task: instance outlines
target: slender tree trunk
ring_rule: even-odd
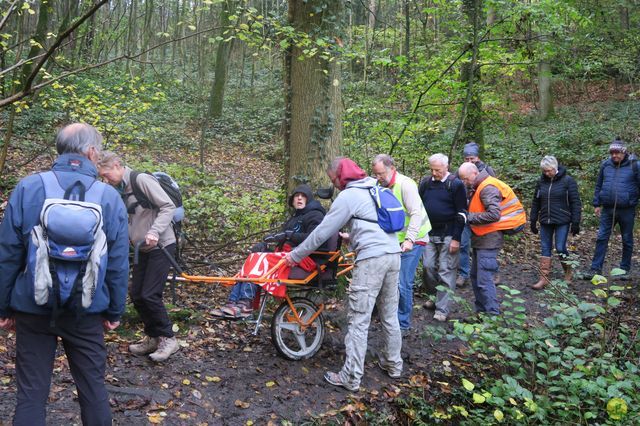
[[[410,0],[404,0],[403,8],[404,10],[405,24],[405,28],[404,51],[403,53],[409,62],[410,54],[410,35],[411,31],[410,10]]]
[[[484,151],[484,137],[482,121],[482,100],[477,85],[480,80],[480,71],[478,65],[480,20],[482,9],[482,0],[463,0],[463,10],[467,18],[470,29],[470,41],[472,48],[472,55],[470,60],[462,64],[461,69],[461,81],[466,84],[466,93],[460,117],[459,123],[454,136],[451,148],[450,155],[452,154],[459,140],[464,142],[475,141],[480,147],[481,155]]]
[[[336,60],[330,62],[318,56],[304,57],[301,47],[291,46],[285,57],[285,130],[284,134],[285,160],[285,184],[288,190],[292,190],[298,183],[305,182],[316,188],[327,183],[325,171],[327,166],[334,157],[338,155],[342,138],[340,72]],[[288,18],[290,23],[296,30],[319,35],[334,35],[339,32],[335,25],[339,22],[342,9],[342,0],[289,0]],[[322,14],[312,13],[321,5],[327,6]]]
[[[218,45],[218,49],[216,54],[215,75],[210,98],[209,109],[209,118],[218,118],[222,116],[223,105],[224,101],[224,96],[227,80],[228,64],[231,51],[231,41],[227,41],[221,40]],[[220,32],[220,36],[224,37],[223,33],[229,21],[230,12],[236,7],[232,0],[226,0],[222,5],[220,17],[220,21],[223,27]]]
[[[544,60],[539,63],[538,72],[538,83],[539,105],[540,106],[539,115],[541,119],[545,120],[551,116],[554,111],[552,91],[552,73],[550,63]]]

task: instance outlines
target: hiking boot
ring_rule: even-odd
[[[468,277],[464,277],[460,275],[459,274],[456,280],[456,287],[459,288],[465,287],[465,286],[469,284],[469,280],[470,281]]]
[[[179,347],[176,337],[170,337],[160,336],[157,350],[149,355],[150,359],[156,362],[161,362],[166,360],[173,354],[178,351]]]
[[[359,391],[359,386],[358,386],[342,381],[338,373],[330,372],[325,372],[324,377],[325,381],[335,386],[342,387],[350,391],[355,392]]]
[[[532,289],[537,290],[542,290],[548,284],[549,280],[549,275],[551,267],[551,257],[541,256],[539,266],[540,274],[539,279],[536,283],[531,286]]]
[[[374,364],[391,378],[394,379],[398,379],[401,377],[402,373],[400,372],[394,371],[389,367],[385,365],[380,361],[376,361]]]
[[[441,312],[435,312],[434,316],[433,317],[436,321],[441,322],[445,322],[447,319],[447,315]]]
[[[159,342],[159,337],[153,337],[145,336],[143,339],[136,343],[129,345],[129,350],[132,354],[140,356],[149,354],[157,350]]]
[[[568,284],[570,284],[572,280],[573,276],[573,270],[572,265],[566,262],[561,262],[562,267],[564,272],[564,281]]]

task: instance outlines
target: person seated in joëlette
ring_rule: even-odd
[[[314,197],[311,188],[305,184],[301,184],[294,189],[288,200],[288,204],[293,210],[292,216],[283,224],[279,233],[265,237],[265,241],[254,245],[251,249],[252,252],[281,251],[289,251],[303,241],[312,232],[325,216],[326,210]],[[259,285],[249,282],[238,282],[233,288],[225,305],[211,311],[211,315],[227,318],[247,318],[253,311],[253,304]],[[288,279],[303,279],[316,268],[314,256],[310,256],[311,262],[305,262],[290,269]],[[327,251],[326,242],[317,250],[322,251]],[[270,249],[269,244],[275,243],[275,248]]]

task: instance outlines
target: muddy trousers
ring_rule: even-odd
[[[393,374],[402,372],[401,346],[402,338],[398,320],[398,302],[399,298],[398,279],[400,268],[400,254],[387,254],[380,256],[358,261],[352,272],[352,281],[349,287],[348,296],[348,331],[345,337],[346,357],[344,365],[339,374],[342,382],[355,386],[359,386],[364,372],[364,365],[367,349],[368,333],[372,312],[377,300],[378,313],[383,335],[383,341],[380,353],[380,362]]]
[[[133,266],[132,281],[130,292],[130,297],[144,324],[144,333],[151,337],[173,337],[172,324],[168,316],[163,300],[163,293],[170,267],[169,261],[161,250],[157,249],[139,255],[139,263]],[[171,244],[165,248],[172,256],[175,251],[175,244]]]
[[[104,380],[106,364],[106,348],[104,342],[102,319],[101,315],[86,315],[77,320],[75,314],[63,314],[56,320],[55,327],[50,327],[50,316],[19,313],[15,315],[16,321],[16,366],[17,402],[13,425],[19,426],[45,426],[45,407],[48,400],[58,338],[62,341],[72,377],[76,385],[81,411],[83,425],[112,425],[108,394]]]

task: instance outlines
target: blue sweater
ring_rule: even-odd
[[[432,228],[430,235],[435,236],[452,236],[453,240],[460,241],[462,232],[464,227],[464,218],[461,214],[466,214],[467,206],[466,190],[464,184],[459,178],[449,175],[445,181],[434,181],[431,176],[427,176],[420,182],[419,193],[431,222]]]
[[[634,171],[633,162],[638,160],[630,160],[627,154],[624,159],[617,165],[609,158],[602,163],[596,184],[593,202],[593,207],[598,207],[602,206],[608,208],[615,206],[618,208],[624,208],[635,207],[638,203],[640,192],[639,188],[640,184],[640,177],[636,167],[636,171]]]
[[[0,229],[0,318],[10,317],[12,311],[35,314],[48,315],[52,311],[35,303],[33,282],[28,282],[25,266],[28,243],[32,228],[39,224],[41,211],[45,198],[42,180],[37,173],[21,180],[11,194]],[[120,196],[114,188],[106,186],[101,203],[103,218],[103,229],[106,235],[108,247],[108,262],[104,282],[99,282],[92,304],[85,312],[89,314],[101,314],[111,322],[118,320],[124,311],[128,282],[129,267],[128,260],[128,245],[127,214]],[[62,187],[67,188],[79,179],[87,187],[93,184],[106,185],[96,180],[97,171],[94,165],[86,157],[76,154],[62,154],[55,162],[52,168],[56,173]]]

